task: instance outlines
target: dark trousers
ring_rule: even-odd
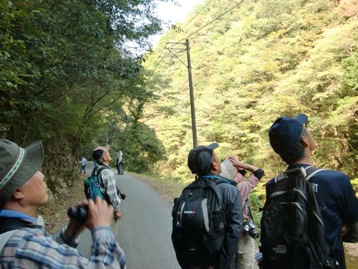
[[[118,174],[123,175],[124,173],[123,168],[123,164],[121,163],[117,165]]]

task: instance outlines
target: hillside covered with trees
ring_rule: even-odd
[[[160,98],[146,108],[147,124],[153,127],[165,147],[168,159],[159,163],[157,171],[172,175],[181,180],[193,179],[186,164],[188,151],[193,147],[187,62],[184,42],[189,39],[196,114],[196,126],[199,146],[216,141],[220,146],[217,151],[221,159],[233,154],[266,170],[266,180],[287,167],[272,150],[268,140],[268,129],[278,116],[295,116],[302,112],[309,116],[309,127],[319,145],[314,157],[317,166],[342,170],[354,180],[357,192],[358,164],[358,51],[358,1],[296,0],[235,1],[223,0],[206,0],[195,8],[184,23],[175,25],[161,39],[155,51],[147,55],[145,65],[150,71],[149,81],[161,80],[167,83],[154,93]]]
[[[160,32],[163,26],[155,11],[158,1],[150,0],[101,0],[27,1],[0,1],[0,137],[9,139],[24,146],[35,140],[43,140],[46,157],[43,169],[49,186],[55,195],[62,192],[78,177],[78,162],[82,154],[91,160],[92,149],[97,145],[110,144],[112,156],[119,150],[123,150],[128,170],[140,173],[148,172],[164,177],[168,176],[182,182],[194,179],[187,167],[187,154],[193,146],[187,63],[187,52],[184,44],[189,39],[196,114],[196,125],[199,145],[214,142],[221,144],[217,151],[221,159],[233,154],[266,170],[266,180],[286,166],[270,148],[267,134],[269,126],[279,115],[294,116],[299,113],[305,113],[310,117],[309,127],[319,145],[315,158],[318,166],[343,170],[352,178],[357,190],[358,172],[358,105],[358,3],[354,0],[331,1],[327,0],[205,0],[192,11],[184,22],[175,25],[163,35],[155,49],[148,44],[149,37]]]

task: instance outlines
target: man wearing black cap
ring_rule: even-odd
[[[351,225],[358,222],[358,201],[355,196],[355,194],[349,179],[344,173],[334,170],[322,170],[312,176],[309,180],[312,184],[317,201],[322,211],[321,212],[325,227],[325,234],[326,238],[331,245],[335,253],[335,257],[339,263],[337,268],[346,269],[341,233],[347,225]],[[301,167],[306,168],[314,164],[312,157],[316,144],[312,135],[305,125],[308,121],[308,117],[304,114],[298,114],[295,118],[287,117],[280,117],[273,123],[269,130],[269,137],[270,143],[275,152],[280,155],[281,159],[288,164],[287,170]]]
[[[188,159],[188,165],[192,173],[196,175],[196,180],[204,178],[214,181],[221,195],[222,200],[221,203],[222,207],[225,212],[224,222],[225,228],[225,236],[223,245],[219,253],[214,257],[186,257],[188,260],[182,263],[182,268],[221,269],[229,269],[232,261],[237,250],[238,240],[240,236],[243,220],[243,211],[241,197],[235,182],[220,176],[221,170],[221,163],[214,150],[219,146],[217,143],[213,143],[207,146],[200,146],[193,149],[189,152]],[[207,264],[205,266],[201,265],[203,259]],[[221,184],[217,184],[220,180]]]
[[[35,142],[25,148],[21,148],[16,144],[8,140],[0,139],[0,268],[111,268],[126,269],[126,261],[124,253],[116,241],[110,226],[113,214],[113,207],[108,205],[105,201],[98,198],[94,201],[83,201],[82,205],[87,207],[88,217],[84,222],[71,218],[69,224],[54,239],[44,230],[44,221],[41,216],[36,218],[36,211],[48,201],[47,186],[44,179],[44,175],[39,171],[42,165],[44,156],[41,141]],[[87,259],[75,249],[78,243],[78,236],[85,228],[91,229],[93,243],[91,257]]]

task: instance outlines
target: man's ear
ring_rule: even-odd
[[[309,142],[308,137],[304,136],[301,136],[301,143],[302,143],[304,147],[308,147],[309,146]]]
[[[13,198],[17,200],[25,198],[24,197],[24,195],[22,191],[20,190],[22,189],[18,189],[13,193],[12,197],[13,195]]]
[[[212,171],[218,171],[219,164],[215,161],[214,161],[211,163]]]

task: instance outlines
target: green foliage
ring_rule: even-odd
[[[83,154],[90,156],[98,141],[109,142],[101,136],[100,128],[108,129],[106,116],[114,111],[120,113],[119,120],[125,119],[128,111],[122,108],[127,100],[141,100],[132,104],[131,109],[141,111],[143,106],[150,101],[151,91],[146,89],[137,90],[136,84],[143,84],[140,52],[148,46],[145,41],[147,37],[160,31],[161,25],[154,12],[157,2],[144,0],[134,1],[69,1],[52,1],[35,0],[33,1],[0,1],[0,136],[16,142],[20,145],[26,145],[35,140],[42,140],[45,147],[46,158],[44,170],[47,174],[48,185],[55,195],[65,189],[77,174],[78,158]],[[137,52],[128,46],[129,42],[137,46]],[[139,121],[143,115],[139,113],[135,121]],[[149,167],[153,161],[149,160],[145,167]],[[120,125],[128,123],[122,121]]]
[[[260,219],[261,221],[262,212],[258,209],[262,208],[262,201],[259,196],[255,193],[251,193],[249,196],[249,200],[252,214],[255,224],[258,228],[259,230],[260,224]]]
[[[156,50],[148,56],[145,65],[148,69],[155,70],[155,75],[167,80],[167,86],[156,92],[159,97],[158,103],[166,105],[171,108],[171,113],[159,115],[153,107],[147,109],[146,113],[158,116],[148,122],[156,131],[166,150],[168,161],[160,163],[160,171],[173,176],[181,181],[185,181],[192,176],[187,167],[187,155],[193,144],[192,139],[190,105],[187,69],[185,65],[185,52],[176,52],[177,58],[166,56],[164,47],[185,48],[182,44],[172,45],[166,42],[184,41],[189,35],[195,103],[195,108],[198,143],[201,145],[216,141],[221,145],[217,151],[220,158],[235,154],[243,160],[261,167],[266,171],[264,182],[287,167],[270,147],[267,132],[274,120],[281,115],[294,116],[300,113],[306,113],[310,118],[309,127],[319,147],[314,157],[317,166],[341,170],[352,178],[357,178],[357,132],[357,103],[358,67],[357,60],[358,20],[348,2],[291,0],[245,1],[236,8],[222,16],[220,15],[235,5],[227,0],[215,1],[205,1],[196,11],[208,4],[200,13],[194,13],[181,25],[175,26],[182,31],[169,30],[163,37]],[[255,192],[261,200],[265,198],[261,184]]]
[[[128,165],[128,169],[137,173],[142,173],[151,171],[153,168],[153,164],[159,161],[164,159],[164,153],[165,153],[163,145],[160,143],[156,137],[154,130],[150,129],[146,126],[142,124],[138,124],[137,126],[133,126],[127,130],[125,134],[132,135],[132,139],[126,143],[124,149],[127,154]]]
[[[351,182],[356,193],[357,195],[358,191],[358,178],[354,178],[356,179],[351,180]]]
[[[177,24],[163,36],[155,50],[141,58],[140,54],[146,47],[146,38],[160,30],[160,24],[153,11],[158,2],[149,0],[129,1],[52,1],[35,0],[31,1],[0,1],[0,136],[24,145],[39,138],[44,142],[46,155],[45,170],[48,174],[48,184],[55,194],[70,185],[77,170],[77,161],[82,153],[90,158],[93,148],[99,144],[110,144],[113,151],[123,150],[129,170],[140,172],[158,171],[184,182],[190,181],[193,177],[187,167],[187,155],[193,144],[192,126],[185,47],[182,43],[189,35],[198,143],[205,144],[215,141],[221,145],[217,152],[220,158],[235,154],[243,160],[264,168],[266,175],[264,181],[284,169],[285,165],[272,150],[268,142],[267,130],[279,115],[294,116],[298,113],[307,113],[310,119],[310,128],[319,146],[314,158],[318,166],[342,170],[352,178],[357,178],[357,133],[358,23],[354,7],[347,1],[311,1],[291,0],[245,1],[238,5],[228,0],[206,1],[207,7],[202,10],[199,5],[183,25]],[[170,53],[165,47],[167,42],[180,41]],[[263,200],[262,187],[258,187],[254,194]]]

